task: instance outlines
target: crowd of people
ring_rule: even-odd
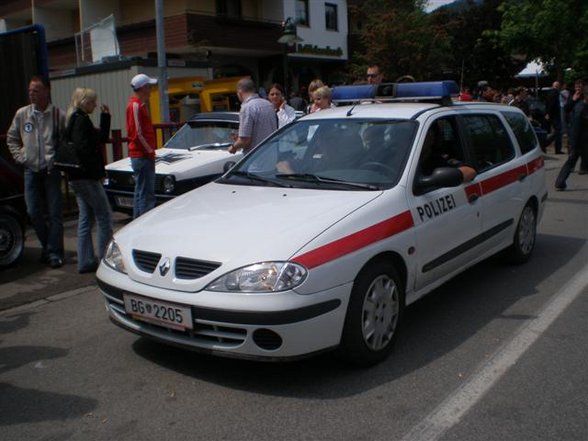
[[[64,171],[75,195],[79,213],[78,223],[77,268],[80,273],[95,271],[112,235],[112,212],[102,183],[105,173],[101,144],[107,141],[110,128],[110,115],[108,106],[101,104],[100,128],[95,128],[89,117],[99,105],[96,91],[88,88],[77,88],[73,93],[68,111],[64,112],[50,102],[50,84],[42,76],[34,76],[29,83],[28,92],[30,104],[17,110],[7,134],[7,143],[14,160],[24,166],[25,198],[28,215],[42,248],[40,261],[56,269],[64,264],[64,246],[62,212],[61,170],[54,166],[53,161],[57,147],[64,137],[74,143],[80,151],[80,165],[78,169]],[[529,118],[533,124],[542,126],[547,134],[542,147],[553,144],[556,154],[564,153],[562,138],[567,135],[568,157],[557,178],[555,185],[556,190],[566,190],[568,177],[580,159],[580,174],[588,174],[588,86],[578,79],[572,92],[556,80],[545,97],[545,111],[541,115],[537,114],[529,99],[528,89],[521,87],[500,91],[481,81],[474,94],[468,87],[461,90],[459,101],[480,101],[502,103],[520,108]],[[332,89],[319,79],[314,79],[302,93],[293,93],[288,98],[281,84],[272,84],[266,97],[261,96],[251,78],[242,78],[237,85],[237,95],[241,104],[239,129],[229,149],[230,154],[240,151],[246,154],[274,131],[294,120],[298,113],[311,113],[334,107],[332,100]],[[139,73],[131,80],[132,93],[128,101],[126,112],[128,147],[135,185],[132,217],[137,218],[155,206],[155,161],[156,139],[147,104],[153,86],[158,80]],[[376,85],[386,81],[379,65],[373,64],[367,68],[364,84]],[[92,232],[93,225],[97,224],[97,247],[93,245]],[[403,76],[396,81],[415,81],[411,76]]]

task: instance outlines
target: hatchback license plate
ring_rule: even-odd
[[[137,319],[149,322],[177,330],[193,329],[192,315],[190,307],[140,297],[124,294],[124,300],[126,312]]]
[[[115,200],[117,205],[121,207],[128,208],[133,208],[133,198],[129,197],[117,196],[115,196]]]

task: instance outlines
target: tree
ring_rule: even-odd
[[[564,79],[564,70],[570,68],[576,71],[577,77],[585,77],[588,73],[588,14],[588,2],[584,0],[506,0],[501,8],[503,15],[502,25],[498,35],[503,46],[513,53],[524,54],[528,60],[540,59],[550,67],[555,77],[559,80]]]
[[[439,66],[443,64],[443,55],[447,40],[444,31],[440,28],[432,28],[427,14],[422,10],[427,0],[398,0],[393,2],[388,0],[367,0],[359,7],[357,12],[362,18],[363,26],[359,37],[364,50],[354,53],[350,68],[351,72],[362,78],[367,65],[375,63],[380,65],[387,79],[394,80],[403,75],[410,75],[420,80],[425,79],[430,79],[432,70],[430,66]]]
[[[510,52],[503,47],[497,35],[500,29],[502,20],[502,14],[499,7],[503,0],[466,0],[437,9],[431,15],[431,19],[434,26],[443,28],[447,34],[450,42],[450,48],[446,55],[447,61],[452,63],[450,69],[454,72],[459,72],[459,80],[465,85],[474,85],[481,80],[489,81],[494,87],[507,87],[511,85],[514,75],[524,67],[524,63],[510,56]]]

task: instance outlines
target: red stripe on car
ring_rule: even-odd
[[[415,225],[410,211],[406,211],[398,215],[374,225],[332,242],[293,258],[293,261],[303,265],[309,269],[314,268],[363,248],[378,241],[385,239],[409,229]]]

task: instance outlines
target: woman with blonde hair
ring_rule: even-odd
[[[308,92],[310,103],[307,108],[306,113],[312,113],[316,111],[317,109],[315,105],[314,104],[314,99],[313,95],[315,91],[321,87],[325,86],[324,85],[323,81],[319,79],[313,79],[309,84],[308,88]]]
[[[101,145],[108,140],[110,128],[110,114],[107,105],[101,105],[100,130],[95,128],[89,116],[97,106],[97,94],[93,89],[85,88],[76,88],[73,93],[67,115],[65,137],[74,144],[80,159],[80,169],[67,171],[71,187],[75,193],[79,211],[78,224],[77,262],[78,272],[83,273],[93,272],[97,269],[99,262],[112,235],[112,212],[101,180],[105,177],[104,160],[101,149]],[[92,228],[95,221],[97,225],[97,247],[95,252],[92,237]]]
[[[332,90],[327,86],[322,86],[315,90],[313,94],[313,104],[316,111],[324,110],[335,106],[332,102]]]

